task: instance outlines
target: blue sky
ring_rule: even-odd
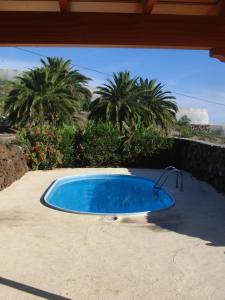
[[[130,49],[121,49],[113,48],[109,49],[103,48],[50,48],[36,47],[34,48],[23,48],[49,56],[58,56],[73,60],[72,61],[83,74],[92,78],[94,80],[89,84],[94,87],[103,83],[108,76],[82,68],[81,66],[88,68],[95,69],[101,72],[111,74],[118,71],[126,70],[130,71],[133,76],[140,76],[158,80],[162,82],[167,90],[205,99],[214,102],[218,102],[224,104],[224,106],[205,102],[199,100],[186,97],[182,95],[175,94],[177,101],[179,107],[190,108],[207,108],[209,112],[210,123],[220,123],[225,124],[225,64],[209,57],[208,51],[174,50]],[[15,48],[0,48],[0,68],[10,68],[22,70],[40,65],[40,57],[19,50]]]

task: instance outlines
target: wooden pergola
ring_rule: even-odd
[[[212,57],[216,57],[225,62],[225,0],[110,0],[0,0],[0,46],[13,46],[17,45],[30,46],[42,45],[47,46],[72,46],[76,45],[83,46],[128,47],[163,48],[188,49],[200,49],[209,50]]]

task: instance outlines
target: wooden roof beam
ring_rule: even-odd
[[[56,12],[0,12],[0,46],[31,46],[38,45],[67,46],[72,45],[117,47],[137,47],[160,48],[191,49],[203,49],[207,50],[215,48],[225,49],[225,17],[219,17],[178,16],[146,14],[96,13],[75,13],[71,12],[67,15]]]
[[[156,0],[143,0],[143,13],[147,13],[147,14],[151,13],[156,2]]]
[[[58,0],[59,2],[60,12],[65,13],[69,12],[69,0]]]

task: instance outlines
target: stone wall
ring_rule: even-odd
[[[137,164],[128,167],[147,168],[164,168],[171,165],[176,167],[176,168],[190,172],[193,176],[199,179],[207,182],[213,186],[217,191],[225,193],[225,146],[204,142],[187,139],[174,139],[174,143],[171,149],[161,152],[161,153],[150,158],[145,157],[139,160]]]
[[[8,186],[16,180],[20,178],[25,174],[28,169],[25,161],[23,157],[21,149],[19,146],[11,144],[6,145],[0,144],[0,190],[1,190]]]
[[[172,156],[170,153],[171,164],[175,165],[176,167],[187,171],[199,179],[207,182],[221,192],[225,192],[225,147],[221,145],[221,146],[210,143],[189,140],[187,139],[176,139],[172,151]]]

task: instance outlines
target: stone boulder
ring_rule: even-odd
[[[22,177],[28,170],[28,168],[21,149],[18,145],[10,144],[6,145],[0,144],[0,190],[1,190],[13,183],[15,181]]]

